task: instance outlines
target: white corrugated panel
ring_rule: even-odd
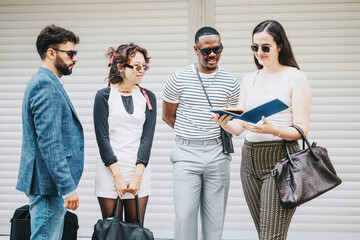
[[[24,90],[28,81],[41,64],[35,45],[37,36],[43,27],[53,23],[71,30],[81,38],[78,47],[78,62],[71,76],[63,77],[64,86],[77,111],[84,128],[85,138],[85,169],[78,190],[80,198],[80,207],[76,212],[79,218],[79,235],[91,236],[93,226],[101,216],[97,200],[94,194],[94,181],[97,146],[93,129],[92,112],[94,98],[96,91],[106,86],[104,80],[108,74],[107,61],[105,54],[110,46],[116,47],[122,43],[134,42],[147,49],[151,57],[151,67],[141,85],[154,91],[158,100],[158,123],[151,157],[152,183],[152,194],[149,200],[146,216],[146,226],[161,234],[163,229],[168,238],[172,236],[173,220],[172,187],[172,168],[169,157],[174,137],[172,129],[164,124],[161,119],[161,93],[165,82],[170,74],[189,63],[189,1],[162,0],[154,1],[145,0],[119,1],[111,0],[106,2],[93,0],[55,1],[42,0],[32,1],[9,0],[0,2],[0,165],[0,235],[9,233],[10,219],[15,209],[27,203],[26,196],[15,189],[20,157],[22,132],[21,117],[21,107]]]
[[[62,79],[84,127],[85,135],[85,169],[78,191],[80,198],[80,207],[76,212],[79,218],[79,236],[89,236],[93,226],[101,214],[94,192],[94,177],[97,147],[93,130],[92,115],[93,100],[97,90],[105,86],[104,80],[108,72],[107,61],[104,55],[109,47],[132,41],[146,48],[151,56],[151,67],[142,84],[156,93],[158,100],[158,119],[151,159],[152,181],[152,192],[146,214],[146,226],[153,230],[157,237],[172,238],[174,214],[172,196],[172,168],[169,157],[174,141],[173,130],[161,121],[161,93],[167,76],[194,60],[192,49],[193,35],[203,21],[216,27],[222,35],[224,49],[221,65],[241,79],[244,74],[254,69],[250,47],[252,30],[258,22],[267,19],[278,19],[286,29],[301,67],[308,75],[313,93],[311,128],[309,136],[328,148],[337,171],[344,182],[340,187],[305,205],[297,211],[290,229],[289,239],[324,239],[322,235],[311,234],[309,238],[306,232],[322,231],[339,231],[339,235],[333,234],[326,239],[352,239],[352,233],[360,232],[360,152],[359,148],[360,118],[360,71],[358,58],[360,51],[360,1],[318,1],[316,5],[309,1],[276,1],[198,0],[105,0],[0,0],[0,224],[0,235],[9,233],[10,219],[15,208],[26,204],[27,198],[15,189],[21,149],[21,107],[23,94],[26,84],[41,63],[35,48],[36,37],[44,26],[53,23],[70,29],[80,36],[78,62],[71,76]],[[223,239],[256,239],[256,234],[243,195],[239,178],[240,148],[244,139],[238,136],[234,142],[237,148],[232,162],[231,185]]]
[[[240,79],[246,73],[255,70],[255,66],[250,48],[252,31],[257,24],[264,20],[271,19],[279,21],[285,29],[292,45],[297,60],[301,68],[308,76],[312,90],[312,103],[309,139],[314,140],[328,149],[332,161],[343,182],[339,187],[302,206],[296,212],[291,223],[289,237],[296,237],[295,232],[340,232],[335,238],[332,233],[321,239],[360,239],[360,100],[360,1],[317,1],[299,0],[293,1],[277,0],[271,1],[259,0],[255,1],[217,0],[215,4],[215,16],[213,24],[221,34],[224,47],[222,58],[222,65]],[[239,173],[240,157],[234,159],[232,165],[233,171],[225,230],[255,231],[241,188]],[[348,237],[349,232],[353,234],[356,238]],[[242,137],[237,147],[242,146]],[[310,236],[306,239],[315,239]]]

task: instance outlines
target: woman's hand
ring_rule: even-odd
[[[117,162],[114,163],[108,166],[112,174],[114,179],[114,183],[115,189],[117,193],[121,200],[126,191],[127,193],[128,191],[128,184],[123,177],[123,175],[122,175],[118,165]]]
[[[278,135],[274,133],[276,132],[274,125],[268,120],[263,116],[262,117],[263,124],[259,124],[247,123],[245,126],[246,129],[252,132],[261,133],[265,133],[269,134]]]
[[[128,183],[125,180],[121,174],[119,175],[115,175],[114,178],[114,183],[115,189],[117,193],[121,200],[125,193],[129,191],[128,187]]]
[[[129,184],[128,192],[132,193],[135,197],[137,195],[140,189],[142,178],[142,176],[140,175],[134,175]]]
[[[137,164],[134,174],[134,175],[129,183],[128,192],[132,193],[135,197],[137,195],[140,189],[141,185],[143,172],[145,168],[146,167],[142,164]]]

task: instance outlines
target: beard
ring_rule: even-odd
[[[216,60],[216,58],[210,57],[212,58],[208,58],[202,61],[204,62],[202,64],[204,68],[208,71],[212,71],[217,69],[218,65],[217,67],[217,64],[213,67],[208,66],[208,61],[211,60]]]
[[[216,67],[211,67],[205,66],[208,71],[212,71],[216,69],[217,69],[217,65]]]
[[[72,66],[76,64],[74,63],[67,65],[66,64],[60,57],[56,56],[55,62],[54,64],[56,68],[61,75],[70,75],[72,72],[72,68],[69,68]]]

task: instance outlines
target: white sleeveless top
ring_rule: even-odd
[[[256,71],[252,74],[251,79],[247,88],[246,109],[248,111],[258,106],[277,98],[286,104],[289,108],[268,117],[267,118],[273,125],[281,127],[290,126],[293,124],[292,107],[292,102],[290,94],[289,86],[289,82],[290,76],[292,71],[296,69],[292,67],[288,67],[285,71],[282,76],[282,80],[279,85],[272,92],[265,94],[253,94],[253,88],[254,84],[258,71]],[[257,142],[266,141],[281,140],[282,138],[272,135],[273,134],[256,133],[248,131],[246,135],[246,140],[250,142]],[[256,124],[261,124],[264,122],[261,120]]]

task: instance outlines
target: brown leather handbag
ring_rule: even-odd
[[[311,145],[300,127],[295,125],[294,128],[298,130],[302,137],[308,148],[305,149],[305,143],[302,151],[292,154],[290,154],[285,140],[285,149],[286,157],[279,161],[272,171],[272,174],[275,179],[276,188],[279,194],[281,205],[285,208],[292,208],[311,200],[339,185],[342,181],[337,175],[335,170],[330,160],[326,149],[316,145],[316,141]]]

